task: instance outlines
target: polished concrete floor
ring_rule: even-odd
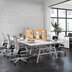
[[[66,51],[67,55],[65,56],[60,56],[57,60],[55,57],[49,56],[51,55],[41,57],[39,62],[40,63],[36,64],[36,60],[37,59],[33,58],[26,64],[23,62],[22,61],[18,62],[16,66],[13,65],[10,61],[10,59],[6,59],[8,58],[2,56],[1,54],[0,57],[0,72],[72,72],[72,51],[71,51],[67,49],[63,49]]]

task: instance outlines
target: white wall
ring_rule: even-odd
[[[30,27],[32,27],[34,29],[44,29],[43,14],[43,2],[41,2],[30,0],[32,1],[28,0],[0,0],[0,33],[10,34],[11,35],[16,35],[14,34],[18,35],[20,32],[24,32],[25,28]]]

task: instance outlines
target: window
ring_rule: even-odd
[[[72,31],[72,19],[67,19],[67,31]]]
[[[54,23],[56,22],[57,24],[57,18],[51,18],[51,22]],[[51,25],[51,30],[53,30],[54,29]]]
[[[57,9],[51,9],[51,17],[57,17]]]
[[[65,26],[66,22],[65,24],[65,19],[59,19],[59,23],[60,27],[64,30],[62,31],[65,31]]]
[[[67,9],[63,9],[53,8],[51,10],[51,22],[53,23],[57,22],[60,26],[61,28],[62,26],[63,32],[60,33],[60,35],[68,36],[67,35],[69,34],[67,33],[72,33],[72,10]],[[51,30],[53,30],[53,27],[51,27]]]
[[[57,18],[51,18],[51,22],[53,23],[57,22]]]
[[[69,11],[67,11],[67,16],[68,18],[72,18],[72,11],[67,10]]]
[[[58,10],[58,16],[60,17],[64,17],[65,19],[66,11],[64,10]]]

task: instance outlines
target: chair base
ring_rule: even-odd
[[[9,60],[12,62],[14,62],[15,66],[17,62],[21,60],[25,62],[26,64],[27,62],[28,57],[18,57],[20,58],[16,58]]]

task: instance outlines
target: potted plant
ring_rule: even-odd
[[[55,21],[55,23],[51,23],[54,29],[53,31],[54,31],[56,36],[58,36],[60,32],[62,32],[63,29],[59,26],[59,23],[58,25]]]

